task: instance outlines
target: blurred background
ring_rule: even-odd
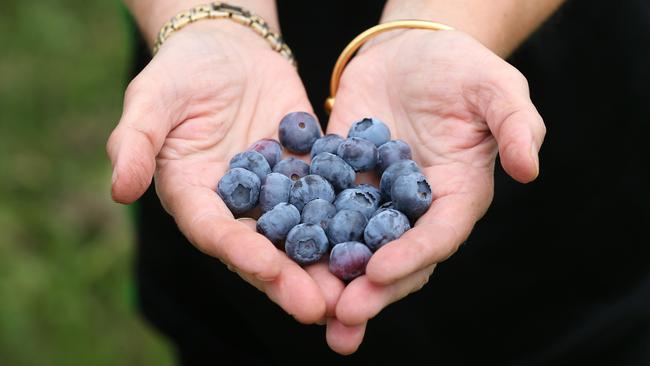
[[[137,314],[131,267],[133,259],[133,227],[128,209],[113,203],[110,198],[110,166],[104,151],[105,141],[120,115],[123,90],[128,80],[127,62],[130,48],[126,15],[119,1],[52,0],[35,2],[14,0],[1,0],[0,9],[0,365],[170,365],[173,356],[168,346]]]

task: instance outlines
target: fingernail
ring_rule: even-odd
[[[117,180],[117,171],[118,170],[114,169],[112,175],[111,182],[112,186]]]

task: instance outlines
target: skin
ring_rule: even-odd
[[[367,321],[388,305],[423,287],[437,264],[453,254],[491,203],[493,182],[492,177],[497,152],[506,171],[519,182],[529,182],[537,176],[539,167],[537,155],[545,133],[543,121],[530,101],[525,78],[497,55],[506,56],[558,7],[561,1],[531,1],[501,0],[488,4],[481,0],[443,1],[389,0],[382,21],[404,18],[432,19],[451,25],[462,31],[437,32],[414,30],[389,32],[367,43],[345,69],[327,132],[346,135],[351,123],[370,114],[388,123],[394,138],[410,143],[415,160],[421,163],[437,199],[429,210],[404,237],[381,248],[371,259],[366,273],[346,286],[329,272],[324,262],[302,269],[257,232],[254,219],[235,219],[214,191],[219,178],[226,172],[229,159],[261,138],[277,138],[277,124],[286,113],[297,110],[312,111],[296,70],[253,31],[230,21],[199,21],[173,34],[150,63],[127,87],[122,118],[106,144],[113,168],[112,195],[116,202],[131,203],[141,196],[154,178],[163,207],[174,217],[181,231],[198,249],[217,258],[301,322],[327,324],[326,339],[331,349],[342,354],[354,353],[362,341]],[[203,2],[171,0],[132,0],[127,2],[150,46],[163,23],[178,12]],[[278,25],[274,2],[263,0],[229,1],[261,15],[277,31]]]
[[[441,22],[465,31],[398,30],[381,35],[365,44],[343,73],[327,132],[345,134],[352,122],[364,116],[374,116],[389,124],[393,139],[402,139],[411,145],[415,162],[420,163],[432,189],[435,200],[426,214],[418,220],[414,227],[399,239],[384,246],[374,254],[367,266],[366,274],[354,280],[343,290],[336,307],[336,317],[342,324],[328,325],[326,338],[331,348],[342,354],[354,353],[362,341],[366,323],[388,305],[420,289],[426,284],[436,265],[451,256],[468,237],[475,223],[484,215],[493,197],[493,174],[497,153],[506,172],[522,184],[534,180],[539,172],[538,152],[545,136],[545,126],[530,99],[527,82],[524,76],[501,58],[506,56],[559,7],[562,1],[530,1],[523,5],[520,1],[503,0],[488,2],[479,0],[441,1],[389,0],[381,22],[399,19],[426,19]]]

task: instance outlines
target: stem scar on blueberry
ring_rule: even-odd
[[[301,122],[298,123],[298,127],[302,129],[305,128],[305,123],[301,121]]]

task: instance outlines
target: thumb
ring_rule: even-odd
[[[115,201],[128,204],[136,200],[144,193],[151,183],[155,168],[155,158],[161,149],[167,135],[173,126],[169,111],[160,95],[160,86],[152,80],[148,80],[144,71],[130,83],[125,93],[123,113],[117,126],[109,138],[107,145],[107,151],[113,168],[112,183],[112,196]]]
[[[545,125],[542,118],[530,100],[527,79],[513,67],[509,67],[505,73],[500,73],[484,86],[483,92],[478,93],[478,106],[498,144],[501,163],[506,172],[519,182],[526,183],[535,179],[539,172],[538,152],[543,142],[546,131]]]

